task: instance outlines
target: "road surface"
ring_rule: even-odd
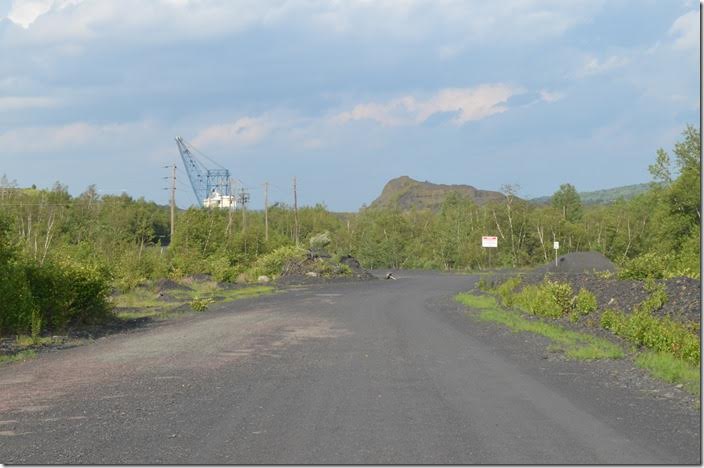
[[[625,383],[614,372],[627,363],[583,363],[552,357],[538,337],[507,332],[495,325],[472,321],[452,299],[453,294],[470,288],[476,277],[399,271],[398,280],[313,286],[215,307],[210,312],[100,339],[89,345],[45,354],[35,360],[0,367],[0,463],[102,463],[373,464],[463,464],[700,463],[700,416],[698,410]]]

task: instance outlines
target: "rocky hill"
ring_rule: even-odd
[[[370,207],[379,208],[389,208],[396,207],[402,210],[408,210],[412,208],[438,210],[441,206],[446,196],[452,192],[457,192],[471,199],[476,203],[480,205],[493,200],[502,200],[505,196],[499,192],[483,190],[467,185],[455,185],[435,184],[427,181],[423,182],[415,180],[407,176],[402,176],[391,180],[386,184],[380,196],[371,203]]]

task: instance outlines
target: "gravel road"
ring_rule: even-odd
[[[414,464],[522,464],[645,464],[700,464],[700,411],[642,385],[631,385],[614,371],[628,363],[580,363],[551,356],[537,337],[513,333],[468,318],[451,296],[470,288],[476,277],[399,271],[398,280],[317,285],[215,307],[208,313],[153,325],[134,331],[104,338],[85,346],[44,354],[35,360],[0,367],[0,463],[174,464],[189,463],[242,464]]]

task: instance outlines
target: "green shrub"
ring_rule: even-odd
[[[54,263],[49,263],[42,265],[29,265],[26,270],[32,296],[40,312],[43,324],[49,329],[60,330],[70,325],[77,325],[97,323],[107,318],[110,314],[108,298],[110,290],[110,276],[106,270],[97,266],[85,265],[78,265],[65,261]]]
[[[657,317],[652,314],[652,306],[647,306],[647,299],[629,315],[613,310],[607,310],[602,314],[601,323],[602,328],[607,329],[635,344],[655,351],[668,353],[691,364],[698,365],[700,358],[700,340],[698,334],[684,324],[675,321],[668,317]]]
[[[25,269],[23,265],[12,261],[0,266],[0,334],[9,334],[26,333],[30,330],[32,313],[35,308],[35,301],[34,301]]]
[[[199,298],[195,297],[190,303],[191,308],[195,311],[200,312],[207,310],[208,306],[213,303],[213,299],[209,298]]]
[[[31,335],[32,343],[36,345],[39,341],[42,329],[42,321],[39,309],[35,306],[32,311],[31,318]]]
[[[331,243],[330,232],[325,230],[324,232],[314,235],[309,238],[309,243],[311,250],[319,251],[324,249]]]
[[[562,309],[554,300],[548,289],[541,285],[527,285],[519,292],[514,295],[514,302],[519,309],[534,315],[549,318],[559,318],[562,314]]]
[[[650,252],[625,261],[617,276],[622,279],[637,279],[642,280],[648,278],[654,278],[659,279],[663,278],[668,268],[669,258],[667,255],[661,255]]]
[[[597,310],[598,306],[597,300],[594,294],[584,288],[580,288],[579,293],[575,296],[574,305],[575,311],[581,315],[587,315]]]
[[[275,277],[281,274],[284,267],[288,262],[295,261],[301,261],[305,259],[307,254],[306,250],[302,248],[294,246],[282,246],[269,253],[259,257],[250,270],[248,276],[254,279],[261,275],[266,275],[271,277]]]
[[[516,288],[521,282],[521,277],[514,277],[510,278],[502,283],[496,288],[496,292],[500,299],[501,304],[507,307],[511,307],[513,304],[513,298],[514,294],[513,292]]]
[[[568,283],[561,283],[549,280],[547,280],[543,283],[543,287],[548,293],[553,301],[560,309],[561,314],[567,314],[573,309],[573,291],[571,285]]]

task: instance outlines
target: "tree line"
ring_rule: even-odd
[[[476,270],[494,267],[519,267],[549,262],[553,240],[560,241],[560,254],[573,251],[596,250],[641,276],[699,276],[700,202],[700,134],[694,127],[688,126],[671,154],[659,149],[650,170],[653,177],[652,189],[639,196],[605,205],[583,206],[573,185],[563,184],[547,205],[537,205],[517,197],[517,187],[503,186],[504,200],[479,205],[458,193],[449,193],[439,211],[365,208],[354,214],[332,213],[321,204],[296,210],[285,204],[276,204],[268,209],[268,236],[266,232],[263,211],[238,212],[192,208],[177,212],[174,238],[170,238],[168,207],[126,195],[100,195],[93,185],[74,198],[58,181],[51,189],[21,188],[4,176],[0,180],[0,274],[4,284],[26,284],[28,298],[22,317],[15,325],[3,324],[14,304],[4,296],[13,292],[6,287],[0,290],[0,332],[30,326],[32,313],[52,322],[40,300],[32,299],[32,288],[39,288],[39,271],[83,275],[101,284],[93,288],[102,295],[97,308],[103,307],[111,287],[125,291],[149,280],[205,273],[220,281],[237,281],[262,255],[295,243],[297,225],[300,242],[304,245],[313,236],[327,231],[331,236],[330,253],[354,255],[367,268],[416,268],[454,270]],[[500,248],[482,249],[482,235],[497,235]],[[62,304],[52,304],[52,310],[69,309],[78,303],[67,294]]]

